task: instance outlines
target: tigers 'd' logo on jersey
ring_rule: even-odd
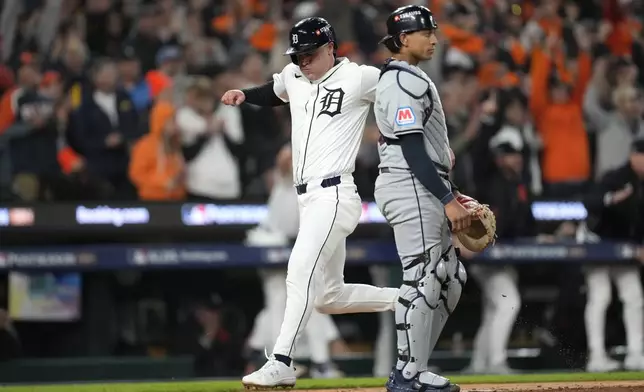
[[[323,87],[326,91],[326,95],[323,96],[320,100],[322,107],[317,117],[321,116],[323,114],[333,117],[341,113],[342,106],[345,93],[341,88],[334,89],[330,89]]]

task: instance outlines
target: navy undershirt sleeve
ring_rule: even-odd
[[[288,104],[276,96],[273,88],[274,82],[273,80],[260,86],[240,90],[245,94],[245,102],[256,105],[261,106],[267,106],[272,107],[285,105]]]
[[[453,193],[449,190],[440,177],[436,168],[426,151],[424,145],[423,135],[420,133],[411,133],[399,136],[403,155],[409,166],[411,171],[414,175],[424,187],[445,205],[452,201],[454,197]]]

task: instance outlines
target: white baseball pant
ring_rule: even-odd
[[[507,266],[493,266],[473,265],[470,269],[470,273],[478,283],[482,292],[482,319],[473,344],[473,352],[470,366],[472,370],[481,371],[498,366],[505,366],[507,359],[507,347],[512,330],[521,306],[521,299],[517,284],[518,276],[514,268]]]
[[[605,347],[605,335],[606,313],[608,307],[611,302],[611,278],[616,284],[619,297],[623,305],[623,317],[626,335],[627,349],[627,356],[644,356],[644,337],[643,294],[639,268],[635,266],[600,266],[596,267],[586,267],[585,272],[587,291],[587,302],[585,310],[585,322],[589,352],[591,360],[608,358]]]
[[[262,350],[267,347],[274,347],[283,319],[286,299],[286,282],[287,273],[285,269],[275,268],[273,269],[264,269],[259,272],[262,280],[265,302],[265,306],[256,317],[252,333],[249,339],[249,346],[255,350]],[[340,338],[339,332],[331,316],[327,314],[322,314],[313,309],[310,321],[303,331],[306,341],[298,343],[298,349],[303,345],[299,343],[307,343],[308,355],[313,363],[322,364],[331,361],[329,343]]]
[[[300,229],[289,259],[286,283],[287,291],[286,306],[283,322],[273,352],[292,358],[296,341],[301,331],[307,324],[314,307],[322,313],[335,314],[385,311],[393,310],[399,289],[357,284],[345,284],[343,274],[346,255],[346,237],[353,232],[359,221],[362,211],[362,204],[351,175],[341,175],[341,184],[324,188],[320,185],[324,179],[317,179],[309,182],[307,192],[298,196],[300,219]]]
[[[391,353],[395,353],[395,340],[396,334],[395,327],[395,318],[393,312],[381,312],[379,315],[379,330],[375,345],[374,352],[373,376],[378,377],[387,377],[390,373],[395,362]],[[368,269],[372,278],[372,282],[378,286],[385,286],[390,282],[390,266],[374,265]]]

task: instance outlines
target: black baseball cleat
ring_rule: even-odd
[[[401,371],[394,369],[390,375],[386,384],[386,388],[387,392],[460,392],[460,387],[456,384],[451,384],[448,380],[446,384],[438,385],[423,384],[418,380],[418,375],[411,379],[405,379]]]

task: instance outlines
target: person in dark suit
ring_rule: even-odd
[[[136,194],[128,179],[127,172],[129,160],[129,146],[141,136],[138,124],[138,115],[129,95],[126,91],[117,87],[117,68],[111,60],[102,60],[95,65],[92,75],[93,84],[91,93],[85,94],[79,107],[71,114],[67,134],[69,146],[85,159],[88,171],[94,176],[103,179],[112,187],[114,197],[124,199],[136,198]]]

